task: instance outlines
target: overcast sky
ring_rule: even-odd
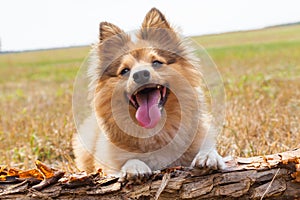
[[[300,21],[300,1],[296,0],[205,0],[106,0],[106,1],[94,0],[0,0],[0,35],[3,51],[12,50],[23,50],[41,48],[59,47],[73,45],[81,45],[90,44],[97,41],[98,33],[98,26],[101,21],[108,21],[117,25],[126,31],[137,29],[140,25],[147,11],[154,7],[160,9],[173,24],[181,27],[185,35],[196,35],[261,28],[267,26],[285,23]]]

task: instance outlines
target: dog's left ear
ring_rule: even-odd
[[[152,8],[147,14],[142,24],[142,28],[164,28],[169,29],[171,28],[165,17],[158,9],[154,8]]]
[[[150,41],[152,46],[159,49],[165,50],[171,52],[180,54],[182,51],[180,38],[176,31],[171,27],[169,23],[166,19],[164,15],[157,9],[156,8],[152,8],[147,14],[142,24],[142,26],[140,30],[137,34],[138,38],[143,40]]]

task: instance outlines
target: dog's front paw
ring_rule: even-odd
[[[213,150],[209,152],[201,151],[196,155],[191,165],[193,167],[206,168],[215,169],[213,170],[221,169],[225,169],[226,166],[224,162],[222,157],[218,154],[216,150]]]
[[[143,162],[137,159],[131,159],[126,162],[121,169],[121,180],[134,180],[139,179],[148,178],[152,173],[151,169]]]

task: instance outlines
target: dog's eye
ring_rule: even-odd
[[[156,60],[152,62],[152,67],[157,68],[162,66],[163,64],[163,63],[157,60]]]
[[[129,68],[125,68],[120,72],[120,76],[121,74],[122,76],[128,73],[130,70]]]

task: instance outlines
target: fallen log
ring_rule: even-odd
[[[193,169],[181,167],[170,168],[156,172],[148,180],[125,182],[119,182],[117,178],[103,176],[101,170],[93,174],[86,175],[84,172],[76,174],[64,175],[64,172],[52,169],[39,162],[36,163],[38,169],[32,169],[27,171],[23,171],[14,169],[0,168],[0,199],[105,199],[212,199],[261,199],[265,198],[290,199],[300,199],[300,149],[294,149],[296,150],[271,155],[246,158],[239,158],[231,159],[226,162],[227,169],[220,171],[212,171],[205,169]]]

